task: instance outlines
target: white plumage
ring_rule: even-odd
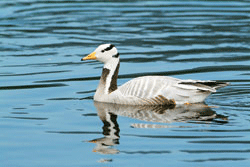
[[[216,91],[217,88],[223,87],[228,85],[228,83],[219,82],[213,81],[189,80],[183,80],[171,77],[163,76],[147,76],[135,78],[122,85],[119,87],[117,87],[117,81],[119,69],[120,62],[119,58],[119,54],[116,48],[111,44],[104,44],[99,46],[96,50],[81,60],[90,60],[95,59],[104,63],[103,70],[99,85],[94,96],[95,101],[111,103],[131,105],[172,105],[190,103],[199,103],[204,101],[207,96]]]

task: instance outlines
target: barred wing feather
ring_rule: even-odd
[[[126,83],[118,88],[122,95],[128,98],[131,97],[136,97],[145,100],[154,104],[167,103],[171,100],[175,103],[183,103],[190,102],[195,103],[202,102],[211,92],[215,92],[217,88],[227,85],[222,85],[216,84],[216,81],[211,81],[189,80],[182,80],[170,77],[164,76],[146,76],[144,77],[139,77],[131,80]]]

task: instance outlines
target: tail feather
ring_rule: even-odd
[[[227,82],[222,82],[212,81],[208,81],[200,82],[198,81],[197,83],[205,85],[215,89],[218,89],[229,85],[229,83]]]
[[[228,82],[224,82],[210,81],[193,80],[185,80],[187,81],[183,81],[180,83],[179,84],[189,85],[196,86],[198,90],[208,91],[210,89],[211,92],[215,92],[215,90],[226,86],[230,84]]]

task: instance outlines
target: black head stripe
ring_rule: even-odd
[[[111,50],[114,46],[115,47],[114,45],[110,44],[110,46],[109,46],[100,52],[103,52]]]
[[[112,56],[112,57],[117,58],[119,57],[119,53],[117,53],[117,54]]]

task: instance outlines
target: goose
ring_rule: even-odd
[[[135,78],[118,87],[117,85],[117,81],[120,64],[120,58],[117,48],[112,44],[102,44],[95,49],[92,53],[81,59],[81,61],[90,60],[96,60],[104,63],[102,73],[99,84],[96,90],[94,97],[94,101],[127,105],[156,105],[173,106],[187,104],[200,103],[204,102],[205,98],[212,93],[216,92],[216,89],[223,87],[228,85],[230,83],[213,81],[209,80],[205,81],[199,80],[190,80],[192,79],[184,80],[175,78],[167,76],[144,76]]]

